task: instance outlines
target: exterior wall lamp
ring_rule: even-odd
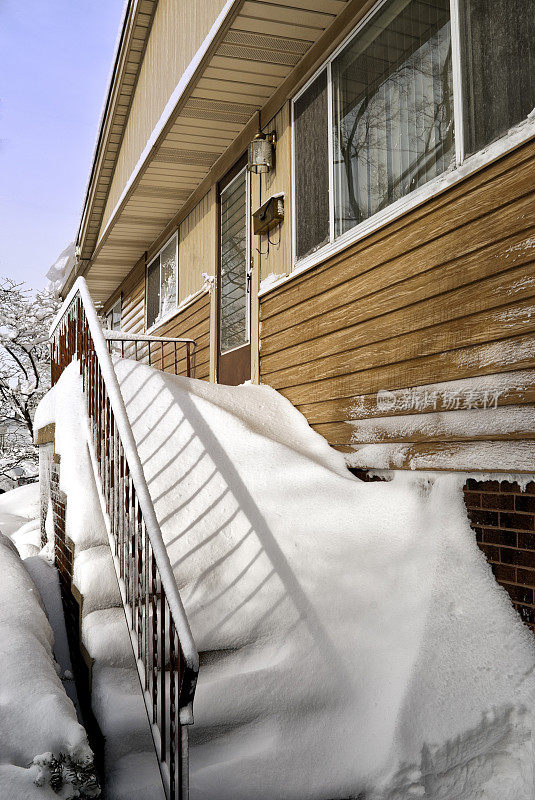
[[[249,145],[248,160],[248,167],[251,172],[256,173],[267,173],[273,168],[274,158],[274,153],[276,145],[276,133],[274,132],[266,135],[259,131]]]

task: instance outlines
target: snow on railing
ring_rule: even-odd
[[[108,345],[109,353],[120,351],[121,357],[132,358],[137,361],[143,361],[162,370],[179,374],[184,371],[181,367],[185,366],[185,373],[188,378],[194,376],[194,367],[195,341],[188,338],[174,338],[158,336],[150,336],[142,334],[134,334],[127,332],[103,329],[103,333]],[[179,350],[180,345],[184,345],[185,355],[181,357]]]
[[[181,800],[188,796],[188,765],[187,726],[193,722],[192,705],[198,669],[198,656],[147,485],[107,343],[124,338],[113,331],[103,331],[84,279],[79,277],[73,286],[51,328],[52,384],[56,384],[64,368],[76,358],[80,364],[93,444],[93,461],[97,475],[122,599],[165,791],[170,800]]]

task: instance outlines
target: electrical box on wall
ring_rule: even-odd
[[[253,232],[255,235],[268,232],[270,229],[284,220],[284,194],[279,194],[271,197],[256,210],[253,214]]]

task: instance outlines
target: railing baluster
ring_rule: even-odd
[[[169,800],[186,800],[182,770],[182,726],[179,715],[181,702],[188,702],[193,683],[188,684],[190,693],[181,701],[182,665],[186,663],[173,615],[182,613],[182,631],[187,629],[177,592],[167,576],[167,596],[153,546],[153,536],[162,541],[159,526],[153,522],[151,531],[147,527],[133,474],[123,444],[113,399],[104,376],[112,370],[113,341],[120,340],[121,356],[125,357],[125,343],[129,341],[128,355],[145,358],[143,347],[138,347],[139,342],[147,344],[149,365],[154,364],[165,370],[166,344],[170,370],[173,357],[175,375],[179,372],[178,344],[186,345],[186,373],[190,376],[193,341],[160,337],[134,337],[130,340],[106,332],[105,338],[95,324],[96,316],[86,290],[76,288],[85,285],[82,279],[75,287],[54,330],[50,344],[52,386],[58,382],[64,369],[74,360],[78,358],[95,462],[95,472],[100,482],[101,496],[106,515],[111,546],[147,710],[157,748],[166,796]],[[160,343],[159,359],[152,354],[151,345]],[[189,653],[195,652],[189,632]],[[173,614],[167,597],[174,597]],[[193,671],[188,674],[189,680],[195,680]],[[189,664],[195,664],[195,658],[190,656]],[[90,307],[92,316],[85,312]]]
[[[166,746],[166,686],[165,677],[166,655],[166,627],[165,623],[166,603],[165,592],[160,584],[160,667],[159,671],[160,677],[160,721],[161,749],[161,761],[165,763],[167,761]]]

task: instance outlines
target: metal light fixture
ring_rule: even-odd
[[[249,145],[248,167],[251,172],[258,173],[268,173],[273,167],[273,159],[276,142],[276,136],[275,132],[266,135],[259,131]]]

